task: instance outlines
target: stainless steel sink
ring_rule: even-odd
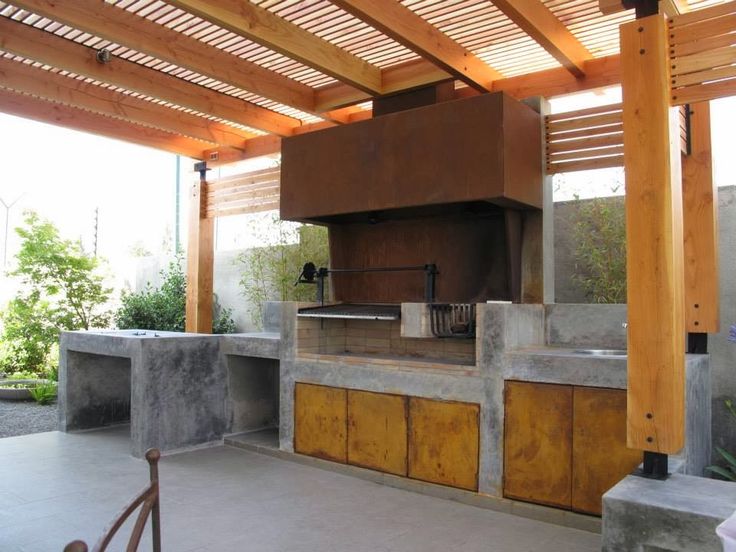
[[[579,354],[583,354],[595,356],[619,356],[623,357],[627,356],[627,351],[619,349],[578,349],[573,351],[574,353]]]

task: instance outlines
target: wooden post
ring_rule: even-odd
[[[187,264],[186,325],[186,332],[203,333],[212,333],[213,301],[214,226],[214,218],[206,218],[206,191],[207,187],[205,163],[197,163],[194,168],[201,174],[199,180],[193,183],[190,189],[189,200],[189,222]]]
[[[678,453],[684,443],[684,353],[685,349],[682,196],[678,112],[670,107],[667,27],[664,16],[658,13],[621,25],[621,46],[625,169],[626,177],[628,332],[627,445],[632,448],[667,454]]]
[[[696,333],[717,333],[719,329],[719,266],[718,243],[718,197],[712,171],[711,132],[710,127],[710,104],[706,101],[690,105],[690,154],[682,158],[683,171],[685,284],[685,311],[687,332]]]

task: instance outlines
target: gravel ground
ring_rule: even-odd
[[[42,406],[33,401],[12,401],[0,400],[0,438],[44,432],[56,430],[58,425],[56,404]]]

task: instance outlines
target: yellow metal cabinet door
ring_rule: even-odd
[[[565,508],[571,508],[572,428],[572,411],[573,391],[571,386],[508,381],[505,386],[504,490],[505,497]]]
[[[403,396],[363,391],[348,390],[348,463],[397,475],[407,476],[407,398]]]
[[[434,400],[412,397],[409,400],[409,458],[408,471],[409,477],[422,480],[470,490],[478,490],[479,438],[479,404]]]
[[[581,512],[600,515],[602,510],[601,498],[604,493],[637,467],[642,460],[642,452],[638,450],[628,449],[626,445],[626,390],[579,387],[574,388],[573,438],[573,458],[572,509]]]
[[[294,448],[296,452],[339,462],[345,463],[347,459],[347,394],[345,389],[336,388],[310,384],[296,383],[295,390],[294,419]]]

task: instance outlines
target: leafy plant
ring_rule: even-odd
[[[52,403],[57,398],[57,384],[52,381],[44,381],[29,389],[32,398],[40,405],[46,405]]]
[[[161,282],[160,288],[154,288],[148,283],[143,291],[137,293],[123,292],[121,299],[121,306],[115,314],[115,322],[118,328],[184,332],[185,328],[186,304],[186,279],[182,266],[181,259],[177,257],[169,263],[168,267],[160,272]],[[216,297],[213,306],[213,333],[231,333],[235,330],[235,326],[230,309],[223,309]]]
[[[32,212],[25,212],[24,225],[15,230],[21,239],[20,249],[16,256],[16,266],[8,275],[20,278],[21,290],[9,303],[1,315],[3,329],[0,344],[0,367],[5,371],[25,371],[39,374],[48,370],[49,355],[62,330],[86,329],[106,326],[109,320],[109,313],[104,309],[112,289],[105,287],[98,259],[85,253],[79,243],[63,239],[54,225]]]
[[[724,479],[736,482],[736,457],[720,446],[716,446],[716,450],[725,462],[725,466],[717,466],[715,465],[706,467],[706,470],[723,477]],[[735,408],[732,400],[728,399],[724,401],[726,408],[732,417],[736,420],[736,408]]]
[[[261,327],[264,302],[269,300],[290,301],[312,301],[315,297],[315,286],[293,285],[304,264],[309,261],[314,262],[317,267],[327,267],[329,262],[329,251],[326,227],[306,225],[284,221],[274,216],[265,236],[257,236],[268,242],[270,237],[270,245],[252,249],[240,255],[236,260],[242,267],[242,276],[239,282],[242,294],[246,297],[250,306],[251,319],[256,326]]]
[[[573,280],[581,284],[590,300],[595,303],[626,303],[626,231],[624,206],[621,198],[596,198],[590,200],[580,201],[574,216],[573,235],[575,242],[574,256],[576,264],[576,271]]]

